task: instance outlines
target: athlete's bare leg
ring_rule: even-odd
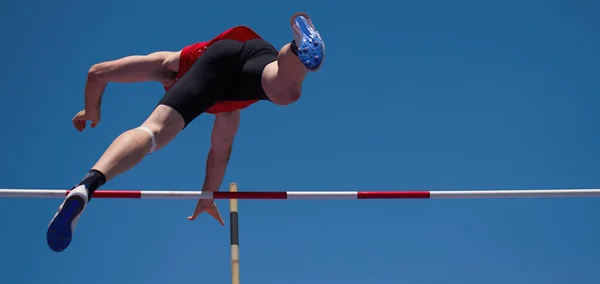
[[[167,145],[184,127],[184,120],[180,114],[170,107],[160,104],[139,128],[129,130],[118,136],[84,178],[73,188],[59,208],[48,226],[47,237],[48,244],[52,250],[59,252],[67,248],[71,241],[73,230],[92,195],[95,190],[107,181],[130,169],[140,162],[149,152],[155,151]]]
[[[154,151],[159,150],[170,142],[184,127],[184,120],[179,113],[172,108],[165,105],[159,105],[141,126],[148,129],[144,130],[137,128],[126,131],[117,137],[92,168],[99,171],[104,174],[107,181],[132,168],[140,162],[150,151],[155,144]],[[152,136],[146,130],[151,130],[155,139],[155,143],[153,145]]]
[[[262,76],[262,82],[263,88],[270,100],[277,104],[282,105],[290,104],[298,100],[301,94],[302,84],[308,72],[318,70],[322,62],[324,54],[324,44],[308,15],[304,13],[296,13],[291,18],[291,23],[294,34],[295,47],[290,43],[283,46],[279,52],[277,60],[267,65],[264,70]]]

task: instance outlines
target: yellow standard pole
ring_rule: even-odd
[[[238,219],[238,199],[230,199],[230,230],[231,252],[232,280],[232,284],[240,284],[239,265],[239,242]],[[237,192],[238,188],[236,183],[230,183],[230,192]]]

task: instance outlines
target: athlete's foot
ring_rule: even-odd
[[[58,209],[48,227],[47,234],[47,242],[50,248],[56,252],[60,252],[67,248],[71,242],[73,232],[78,221],[88,202],[88,192],[84,185],[80,185],[73,189],[72,189]]]
[[[305,13],[295,13],[291,19],[291,24],[294,35],[294,42],[297,48],[297,55],[306,68],[311,71],[316,71],[320,68],[324,58],[325,49],[324,42],[312,22],[309,16]]]

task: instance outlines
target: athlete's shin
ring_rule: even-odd
[[[150,135],[141,129],[132,129],[123,133],[116,138],[93,167],[97,171],[102,172],[105,176],[107,181],[112,179],[118,175],[130,169],[139,163],[149,152],[152,147],[152,139]]]
[[[283,76],[288,80],[300,83],[304,80],[309,70],[305,67],[299,59],[297,54],[292,51],[292,46],[289,42],[281,48],[278,55],[277,64],[279,69],[279,73]]]
[[[184,121],[182,116],[172,108],[162,104],[157,107],[146,121],[141,126],[123,133],[116,138],[92,168],[104,174],[107,181],[132,168],[144,159],[146,155],[163,147],[169,143],[184,127]]]

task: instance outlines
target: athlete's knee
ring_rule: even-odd
[[[279,84],[279,85],[266,91],[267,95],[272,102],[278,105],[283,105],[281,106],[289,105],[297,101],[301,96],[302,90],[301,85],[289,84]]]
[[[184,127],[185,123],[181,115],[173,109],[164,105],[159,105],[148,119],[140,126],[135,129],[146,132],[150,137],[152,145],[149,154],[160,149],[170,142]]]
[[[278,67],[277,62],[266,66],[262,75],[262,81],[263,89],[267,94],[267,95],[272,102],[278,105],[288,105],[294,103],[300,98],[302,91],[302,79],[285,73]]]
[[[140,130],[145,132],[150,136],[151,142],[151,147],[147,154],[149,154],[154,152],[157,150],[158,146],[156,139],[155,131],[150,128],[147,126],[142,125],[142,126],[137,127],[136,130]]]
[[[300,98],[301,94],[301,87],[294,87],[296,86],[291,87],[287,87],[283,88],[278,95],[279,105],[289,105],[295,102]]]
[[[136,130],[144,131],[149,137],[152,144],[150,149],[148,153],[151,153],[161,149],[169,143],[182,129],[182,128],[176,126],[171,124],[163,124],[147,123],[147,122],[136,128]]]
[[[301,86],[297,86],[295,87],[289,88],[288,91],[287,97],[289,104],[293,103],[300,99],[302,92]]]

